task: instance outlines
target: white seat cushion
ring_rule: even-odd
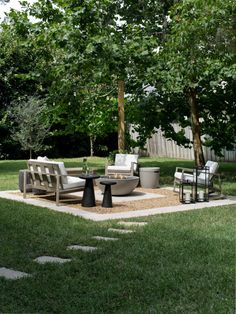
[[[175,178],[180,181],[184,180],[185,181],[193,182],[193,178],[196,177],[190,174],[186,174],[185,172],[182,177],[182,172],[175,172]],[[203,173],[198,176],[197,183],[200,184],[204,185],[205,183],[205,174],[203,177]],[[207,179],[206,182],[207,184]]]
[[[130,166],[119,166],[115,165],[113,166],[109,166],[107,167],[108,171],[129,171],[131,170]]]
[[[176,179],[182,181],[182,180],[186,181],[193,182],[193,180],[194,176],[190,174],[179,172],[175,172],[175,175],[174,175]]]
[[[79,187],[83,188],[85,185],[85,181],[84,179],[76,178],[78,177],[67,176],[67,181],[69,181],[65,184],[63,184],[63,189],[81,188]]]
[[[205,179],[205,174],[203,178],[202,175],[200,178],[198,175],[197,183],[200,184],[204,185],[207,184],[208,185],[209,184],[208,179],[208,174]]]

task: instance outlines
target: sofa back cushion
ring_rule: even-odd
[[[138,155],[136,154],[116,154],[115,159],[115,166],[120,166],[131,167],[132,162],[137,163],[135,164],[134,165],[134,170],[136,170],[137,166],[138,159]]]
[[[198,176],[198,182],[199,180],[201,181],[205,181],[206,179],[206,182],[210,181],[212,178],[214,174],[214,172],[215,174],[217,170],[219,166],[220,165],[216,162],[212,161],[207,161],[205,165],[205,167],[209,168],[209,176],[207,175],[206,177],[206,172],[203,170]]]

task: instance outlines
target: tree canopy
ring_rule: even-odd
[[[155,125],[160,124],[166,135],[180,143],[188,144],[182,133],[176,134],[171,126],[171,122],[178,122],[183,127],[190,125],[193,133],[193,145],[197,165],[204,164],[204,159],[202,151],[202,143],[211,147],[220,155],[222,148],[232,149],[236,141],[236,125],[235,81],[236,77],[235,48],[235,3],[229,0],[224,2],[220,1],[213,1],[189,0],[178,2],[171,7],[169,19],[164,36],[164,40],[156,56],[156,63],[148,75],[147,81],[151,82],[156,89],[146,97],[142,97],[143,108],[149,110],[150,106],[155,113],[155,118],[141,116],[141,126],[150,123],[150,130]]]
[[[60,125],[61,131],[72,134],[77,130],[87,133],[92,141],[99,135],[101,136],[117,130],[117,82],[122,79],[125,83],[125,109],[126,125],[132,124],[140,132],[139,145],[143,144],[155,129],[161,127],[167,137],[176,140],[178,144],[191,145],[182,132],[175,133],[171,123],[178,122],[183,128],[190,124],[193,134],[193,144],[196,164],[204,164],[202,144],[210,146],[219,155],[223,148],[231,149],[236,142],[235,93],[236,66],[235,61],[235,2],[230,0],[222,1],[218,0],[214,1],[190,0],[184,1],[126,0],[122,1],[106,0],[97,1],[93,0],[78,1],[66,0],[55,0],[51,1],[41,0],[31,4],[24,2],[22,12],[11,11],[7,20],[2,23],[0,37],[0,83],[2,87],[0,96],[2,113],[12,101],[20,95],[39,95],[51,109],[52,124]]]

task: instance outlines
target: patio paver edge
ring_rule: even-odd
[[[179,212],[204,208],[229,205],[236,205],[236,197],[232,196],[219,200],[213,200],[209,202],[196,203],[192,204],[180,204],[182,205],[164,207],[147,209],[115,213],[100,214],[91,212],[85,211],[81,209],[72,208],[68,206],[60,205],[62,206],[57,206],[53,204],[45,204],[45,201],[42,201],[34,199],[25,199],[17,195],[11,193],[15,191],[0,191],[0,198],[4,198],[36,206],[47,208],[56,211],[70,214],[94,221],[103,221],[107,220],[120,219],[142,217],[149,216],[153,215],[166,213]]]

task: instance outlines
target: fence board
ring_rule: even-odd
[[[194,160],[194,155],[193,148],[187,148],[177,145],[175,141],[166,139],[163,134],[162,130],[157,130],[150,139],[148,139],[145,147],[146,151],[140,151],[137,149],[135,149],[136,153],[140,153],[141,155],[145,155],[153,157],[169,157],[190,160]],[[232,151],[223,150],[224,157],[217,157],[214,152],[214,151],[207,147],[203,147],[204,156],[206,160],[225,161],[229,161],[231,162],[236,161],[236,149]],[[185,128],[185,136],[192,141],[192,133],[190,128]],[[131,131],[131,137],[135,140],[138,136],[137,132],[133,133]],[[180,127],[176,124],[172,127],[174,127],[175,131],[179,131]]]

